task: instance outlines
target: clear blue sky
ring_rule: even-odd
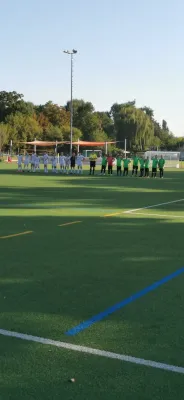
[[[175,135],[184,135],[183,109],[184,103],[184,53],[183,49],[184,37],[184,0],[69,0],[0,0],[1,29],[0,90],[10,91],[15,90],[24,94],[26,100],[39,104],[51,100],[59,104],[65,104],[70,95],[70,81],[69,58],[60,51],[64,49],[77,49],[79,54],[75,57],[74,72],[74,97],[91,101],[97,110],[108,110],[114,102],[124,102],[136,99],[138,107],[146,105],[154,109],[156,117],[160,122],[163,118],[167,120],[170,128]]]

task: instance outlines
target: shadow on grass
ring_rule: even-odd
[[[60,340],[83,344],[104,349],[162,361],[183,364],[183,352],[181,348],[181,335],[183,323],[183,277],[180,278],[174,286],[168,285],[159,294],[148,296],[141,302],[116,313],[72,340],[64,335],[65,331],[101,311],[181,267],[184,259],[183,236],[183,224],[165,219],[155,219],[130,216],[121,219],[113,217],[109,219],[83,216],[81,224],[59,228],[57,223],[74,220],[67,214],[63,219],[58,216],[38,217],[2,216],[0,222],[6,233],[21,230],[26,223],[26,228],[35,231],[32,235],[0,241],[0,318],[1,328]],[[82,356],[53,348],[50,356],[47,347],[20,342],[15,339],[3,338],[5,349],[2,363],[4,374],[1,394],[13,399],[48,398],[59,398],[59,394],[69,400],[74,395],[59,381],[62,369],[64,383],[69,376],[77,376],[84,376],[85,372],[91,370],[90,374],[101,375],[99,371],[102,369],[108,391],[100,393],[99,399],[112,399],[112,385],[109,380],[116,366],[107,366],[107,361],[99,361],[91,356]],[[75,398],[86,399],[94,399],[94,381],[89,389],[87,382],[80,393],[76,391]],[[181,386],[174,381],[173,386],[179,394]],[[143,399],[143,388],[139,386],[141,399]],[[168,400],[170,391],[166,390],[166,399]],[[127,365],[126,371],[134,367]],[[147,392],[145,399],[149,399]],[[176,342],[172,342],[174,336]]]
[[[19,182],[13,179],[6,181],[10,186],[0,186],[0,207],[2,215],[0,217],[0,233],[6,235],[31,230],[34,234],[0,241],[0,319],[2,328],[65,341],[69,340],[64,334],[67,330],[165,276],[182,266],[184,261],[183,232],[183,222],[172,220],[131,215],[120,217],[103,218],[106,209],[110,212],[137,208],[183,198],[183,173],[168,172],[168,179],[162,180],[122,179],[98,177],[84,177],[34,176],[34,187],[29,187],[29,173],[26,180],[19,175]],[[132,308],[128,308],[118,312],[108,319],[103,321],[84,333],[82,337],[71,339],[88,345],[92,345],[117,352],[126,343],[131,343],[131,350],[127,346],[126,351],[135,356],[140,342],[147,352],[145,356],[149,357],[149,350],[157,360],[160,353],[160,361],[165,361],[170,351],[174,361],[179,352],[182,359],[180,340],[183,325],[181,311],[183,311],[183,276],[172,286],[168,284],[158,295],[144,298],[140,306],[135,302]],[[169,205],[167,210],[176,213],[184,211],[184,202]],[[60,227],[56,225],[79,219],[83,222],[72,226]],[[165,348],[167,332],[176,339],[174,346],[171,338]],[[173,327],[180,323],[180,328],[177,333]],[[18,182],[24,183],[25,187],[17,187]],[[160,341],[162,346],[158,353],[157,345]],[[51,182],[55,182],[56,187],[49,187]],[[64,214],[60,216],[60,209],[64,209]],[[93,216],[85,215],[94,212]],[[149,330],[149,338],[145,335]],[[32,211],[35,215],[29,216]]]
[[[182,277],[107,318],[71,340],[63,334],[72,327],[149,285],[184,265],[183,222],[174,220],[144,217],[131,215],[123,218],[100,218],[106,210],[113,211],[132,209],[183,198],[183,171],[166,172],[164,180],[151,180],[95,176],[89,178],[86,173],[81,177],[50,176],[26,174],[18,175],[15,170],[0,166],[0,178],[7,180],[0,188],[0,233],[6,235],[32,229],[33,234],[0,241],[0,318],[1,328],[12,330],[59,340],[68,341],[140,357],[183,365],[183,307],[184,301]],[[81,355],[52,348],[51,354],[47,347],[13,339],[0,337],[2,381],[0,399],[34,399],[91,399],[109,400],[121,398],[134,399],[140,398],[145,400],[182,398],[183,388],[181,378],[162,372],[151,371],[128,365],[123,366],[123,374],[119,363]],[[81,224],[63,227],[57,226],[80,218],[71,215],[72,209],[81,212],[80,216]],[[175,213],[184,211],[184,203],[175,203],[166,209]],[[82,384],[68,387],[68,378],[77,375]],[[64,215],[58,215],[61,208],[65,211]],[[99,215],[85,216],[85,212]],[[13,213],[10,217],[10,207]],[[32,211],[35,215],[29,216]]]
[[[16,181],[11,181],[15,186],[0,186],[0,209],[7,208],[35,208],[39,209],[70,208],[81,208],[86,207],[90,212],[90,208],[94,210],[98,208],[102,209],[127,209],[143,207],[150,205],[167,202],[183,198],[184,196],[182,180],[174,181],[131,179],[91,178],[91,179],[83,177],[75,178],[62,178],[55,177],[49,180],[45,176],[42,180],[40,176],[34,178],[34,185],[29,188],[29,179],[23,181],[24,185],[20,187],[16,185]],[[182,210],[182,203],[178,204],[176,209]],[[49,187],[50,182],[55,182],[57,186]]]
[[[44,315],[48,315],[50,320],[52,315],[56,315],[60,318],[66,318],[61,330],[66,331],[74,321],[81,321],[117,302],[179,268],[183,265],[184,256],[183,239],[183,224],[168,220],[129,217],[121,219],[113,218],[107,219],[83,217],[81,224],[63,227],[57,227],[58,223],[73,221],[73,218],[45,217],[17,217],[1,217],[1,223],[4,228],[5,235],[32,229],[33,234],[0,241],[0,269],[1,273],[0,284],[1,310],[1,320],[15,320],[22,326],[21,318],[31,332],[37,333],[33,328],[34,317],[36,326],[42,320],[40,328],[47,325],[47,317],[44,323]]]
[[[113,400],[122,399],[122,391],[124,399],[133,400],[138,399],[145,400],[172,400],[176,398],[182,399],[184,384],[182,375],[173,374],[169,372],[152,369],[121,362],[100,357],[93,356],[47,346],[39,345],[8,338],[1,338],[0,346],[1,354],[1,367],[2,371],[1,396],[3,400],[51,400],[49,399],[78,400]],[[76,377],[76,382],[74,385],[69,382],[70,377]]]

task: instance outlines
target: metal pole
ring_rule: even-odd
[[[70,155],[72,155],[72,150],[73,134],[73,52],[71,55],[71,95],[70,112]]]
[[[105,154],[107,154],[107,140],[105,143]]]
[[[125,137],[125,157],[126,159],[127,147],[127,139]]]
[[[34,146],[34,151],[36,154],[36,144]],[[35,141],[36,143],[36,138],[35,137]]]
[[[10,140],[10,156],[12,156],[12,140]]]
[[[80,149],[79,148],[79,139],[78,137],[78,142],[77,151],[79,154]]]
[[[64,50],[64,54],[65,53],[71,56],[71,93],[70,110],[70,154],[72,154],[73,135],[73,55],[76,54],[77,54],[77,50],[73,49],[72,51],[66,50]]]
[[[65,53],[71,56],[71,93],[70,110],[70,154],[72,154],[73,135],[73,55],[76,54],[77,54],[77,50],[73,49],[72,51],[66,50],[64,50],[64,54]]]

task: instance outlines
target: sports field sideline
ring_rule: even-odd
[[[17,174],[14,166],[2,164],[0,168],[0,305],[1,388],[0,399],[36,399],[41,400],[54,399],[95,399],[161,400],[182,399],[184,388],[184,342],[183,338],[184,322],[184,255],[183,234],[184,212],[184,170],[166,171],[164,179],[124,178],[113,176],[100,176],[88,177],[87,172],[82,176],[70,176],[35,174]],[[75,377],[75,383],[68,382]]]

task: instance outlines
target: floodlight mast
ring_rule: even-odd
[[[72,155],[72,151],[73,135],[73,55],[76,54],[77,54],[77,50],[73,49],[72,51],[66,50],[62,51],[66,54],[70,55],[71,57],[71,92],[70,109],[70,155]]]

